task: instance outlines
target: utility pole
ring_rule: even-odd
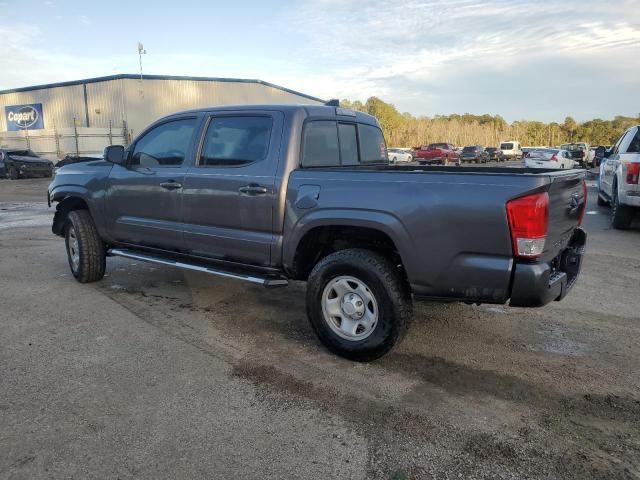
[[[140,42],[138,42],[139,65],[140,69],[140,84],[139,93],[140,97],[144,97],[143,84],[143,76],[142,59],[142,55],[147,53],[147,52],[144,48],[143,44]]]

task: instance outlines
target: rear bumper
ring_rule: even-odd
[[[580,272],[586,244],[586,233],[581,228],[577,228],[574,232],[568,246],[550,263],[515,263],[511,296],[510,305],[518,307],[539,307],[554,301],[560,301],[567,295],[576,282]]]
[[[444,157],[439,156],[437,157],[431,157],[427,158],[423,157],[416,157],[415,160],[416,160],[421,164],[438,164],[443,163],[444,159]]]

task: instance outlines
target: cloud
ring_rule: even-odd
[[[167,45],[154,47],[143,57],[144,73],[259,78],[323,98],[345,98],[365,100],[373,94],[393,103],[402,111],[430,115],[452,113],[499,113],[509,120],[525,118],[562,121],[567,114],[583,120],[595,116],[606,118],[618,114],[637,114],[637,80],[640,76],[640,11],[635,0],[614,0],[604,3],[599,0],[367,0],[299,0],[266,18],[264,28],[277,33],[264,49],[254,38],[255,47],[229,52],[222,48],[212,48],[210,32],[190,32],[190,46],[167,53]],[[12,23],[10,27],[0,25],[0,55],[3,67],[0,89],[119,73],[137,73],[136,37],[131,39],[131,49],[96,56],[87,45],[83,53],[67,54],[63,47],[50,47],[47,38],[53,32],[28,23]],[[92,22],[88,15],[76,15],[76,25]],[[82,42],[75,41],[73,52],[82,51]],[[168,20],[158,16],[158,29]]]
[[[309,41],[305,62],[310,70],[322,64],[339,82],[327,82],[321,75],[316,89],[321,96],[336,96],[363,99],[371,95],[378,95],[413,113],[488,112],[501,113],[513,119],[533,115],[548,120],[560,110],[579,116],[590,110],[582,107],[588,102],[599,104],[603,111],[613,115],[613,106],[629,112],[631,102],[625,102],[620,94],[631,94],[630,78],[640,78],[640,57],[636,54],[640,43],[640,11],[625,1],[603,3],[595,0],[536,1],[498,0],[489,1],[465,0],[434,1],[424,0],[372,0],[364,4],[358,0],[309,0],[290,13],[285,25]],[[512,104],[500,112],[496,107],[506,91],[513,95]],[[589,78],[599,77],[604,67],[610,74],[603,83],[585,82]],[[538,114],[540,102],[555,106]],[[337,87],[333,95],[326,90]],[[578,70],[584,77],[575,76]]]

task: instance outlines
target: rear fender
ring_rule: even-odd
[[[363,227],[377,230],[387,235],[393,242],[403,262],[404,267],[410,279],[412,264],[410,253],[415,251],[409,234],[399,219],[388,213],[376,211],[352,209],[325,209],[310,212],[298,220],[285,235],[285,241],[283,247],[283,264],[285,271],[291,272],[297,248],[301,240],[307,232],[316,227],[337,226]]]

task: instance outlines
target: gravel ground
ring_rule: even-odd
[[[0,478],[397,478],[603,478],[640,478],[640,248],[640,226],[625,232],[608,229],[607,210],[596,206],[593,187],[585,223],[590,236],[581,281],[564,301],[539,309],[514,309],[504,306],[417,303],[414,321],[405,341],[393,353],[372,364],[354,364],[331,355],[316,341],[303,311],[303,283],[272,291],[238,282],[120,259],[108,259],[108,276],[98,284],[76,284],[68,270],[63,241],[50,233],[51,212],[43,202],[46,181],[0,182]]]

